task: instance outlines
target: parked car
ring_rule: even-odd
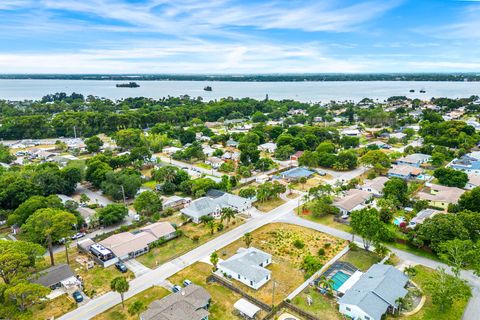
[[[83,296],[79,291],[75,291],[72,295],[73,299],[74,297],[75,302],[79,303],[83,301]]]
[[[185,287],[193,283],[189,280],[187,279],[186,278],[183,282],[183,286]]]
[[[178,292],[182,290],[182,289],[183,288],[178,285],[174,285],[172,289],[173,294],[174,293]]]
[[[120,272],[125,273],[129,270],[128,269],[125,264],[121,261],[117,261],[119,262],[115,263],[115,266]]]
[[[77,233],[70,238],[73,240],[75,240],[83,237],[87,234],[83,232],[78,232],[80,233]]]

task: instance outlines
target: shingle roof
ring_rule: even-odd
[[[182,209],[181,212],[187,216],[199,218],[206,215],[210,214],[214,212],[219,208],[230,207],[238,208],[243,206],[251,200],[235,195],[228,193],[222,193],[224,194],[215,198],[209,197],[203,197],[192,201],[188,207]]]
[[[423,200],[433,201],[437,201],[449,203],[457,203],[461,196],[465,191],[465,190],[454,187],[450,187],[432,184],[430,186],[431,192],[429,193],[424,191],[417,193],[417,197]]]
[[[140,315],[140,319],[145,320],[183,320],[187,319],[192,320],[200,320],[209,315],[207,310],[203,309],[209,302],[211,298],[210,294],[202,287],[194,284],[190,284],[177,293],[173,293],[160,300],[157,300],[151,303],[147,311],[146,311]]]
[[[367,191],[355,189],[351,189],[349,190],[348,190],[345,196],[341,198],[336,200],[334,203],[334,205],[343,209],[347,211],[351,211],[353,209],[357,206],[362,204],[371,197],[371,193]]]
[[[395,165],[387,172],[390,174],[400,175],[404,176],[413,175],[418,175],[422,173],[423,171],[422,169],[415,167],[407,165],[402,165]]]
[[[175,232],[175,228],[168,222],[158,222],[150,225],[145,226],[141,228],[142,231],[149,232],[153,234],[157,239],[161,238]]]
[[[60,264],[51,267],[38,273],[37,274],[38,278],[32,280],[32,282],[43,285],[49,287],[69,278],[74,277],[74,274],[71,269],[69,265],[65,264]]]
[[[358,307],[376,320],[380,320],[382,316],[387,310],[389,306],[397,306],[396,300],[400,297],[404,297],[407,293],[405,286],[409,279],[400,271],[392,266],[381,264],[374,264],[367,272],[363,274],[357,282],[340,298],[339,303],[344,304],[354,305]]]
[[[305,168],[297,167],[298,168],[293,168],[289,170],[282,172],[281,175],[285,177],[292,178],[308,177],[314,174],[314,172],[306,169]]]
[[[377,177],[372,180],[366,180],[362,186],[362,188],[369,188],[374,189],[380,192],[382,192],[385,183],[389,180],[387,177],[380,176],[378,177]]]
[[[413,154],[411,154],[401,158],[396,161],[410,163],[419,163],[427,161],[432,157],[429,155],[417,153]]]
[[[219,266],[223,267],[243,276],[250,280],[253,280],[254,282],[258,282],[264,279],[271,274],[271,271],[265,268],[258,266],[267,260],[271,260],[271,255],[256,248],[251,247],[247,249],[243,248],[239,249],[238,253],[223,262],[219,263]]]

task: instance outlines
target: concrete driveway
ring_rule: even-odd
[[[138,277],[142,275],[151,271],[151,269],[145,266],[139,262],[135,259],[129,259],[131,260],[124,261],[124,263],[130,271],[131,270],[135,275],[135,277]]]

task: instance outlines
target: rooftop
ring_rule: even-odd
[[[253,281],[258,282],[262,280],[267,276],[271,274],[271,271],[263,267],[258,266],[267,260],[271,261],[272,255],[255,248],[251,247],[247,249],[241,247],[237,253],[228,259],[220,263],[219,265],[235,272],[244,276],[248,279]]]
[[[58,283],[62,281],[75,276],[71,269],[69,265],[65,264],[58,264],[60,265],[55,265],[36,274],[38,277],[33,279],[32,282],[35,283],[40,284],[46,287],[49,287]]]

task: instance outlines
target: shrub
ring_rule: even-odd
[[[193,240],[191,241],[198,242],[200,237],[198,236],[200,235],[194,235],[194,237],[193,235],[191,239]]]
[[[300,249],[304,248],[305,245],[303,241],[302,240],[296,239],[293,243],[293,244],[296,248]]]
[[[128,313],[133,316],[134,315],[138,314],[143,310],[145,306],[143,302],[141,301],[135,301],[135,302],[131,304],[128,308]]]
[[[327,249],[331,247],[331,243],[328,242],[324,244],[324,248]]]
[[[321,248],[320,248],[318,252],[319,257],[320,256],[324,256],[325,254],[325,249]]]

